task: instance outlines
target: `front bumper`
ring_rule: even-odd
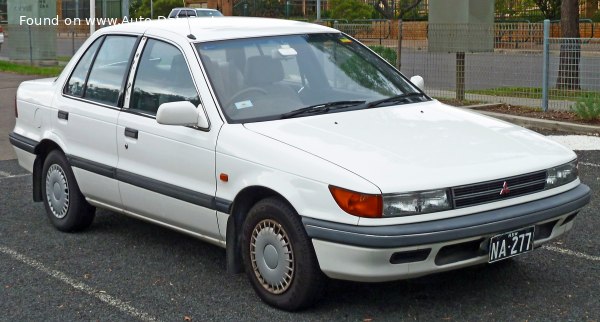
[[[489,238],[497,234],[535,225],[534,248],[571,230],[576,213],[590,201],[590,189],[583,183],[573,189],[554,196],[504,208],[447,219],[409,224],[388,226],[355,226],[330,222],[304,217],[303,222],[309,237],[313,239],[313,245],[322,271],[330,277],[358,281],[385,281],[409,278],[486,262],[488,258]]]

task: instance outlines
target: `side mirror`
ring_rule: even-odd
[[[156,116],[156,120],[159,124],[170,125],[197,126],[201,128],[208,128],[208,120],[205,114],[203,113],[201,108],[197,108],[190,101],[178,101],[174,102],[164,103],[160,105]]]
[[[416,75],[412,77],[411,76],[410,81],[420,89],[424,91],[425,90],[425,86],[423,77],[419,76],[420,75]]]

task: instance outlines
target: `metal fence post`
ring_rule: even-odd
[[[75,52],[75,28],[74,24],[71,28],[71,36],[72,52],[72,56],[74,56]]]
[[[402,40],[403,36],[402,31],[403,22],[402,19],[399,19],[398,24],[398,37],[397,50],[396,65],[399,72],[401,69],[401,60],[402,44]]]
[[[548,109],[549,84],[549,48],[550,26],[550,20],[546,19],[545,18],[543,28],[543,59],[542,82],[542,109],[545,113]]]
[[[33,65],[33,51],[32,40],[31,25],[29,25],[28,28],[29,47],[29,55],[30,65]]]
[[[460,101],[465,100],[465,52],[456,52],[456,99]]]

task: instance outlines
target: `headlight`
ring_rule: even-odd
[[[576,159],[568,163],[555,167],[551,168],[547,170],[546,189],[554,188],[568,183],[576,180],[578,176],[577,159]]]
[[[400,216],[415,215],[436,212],[451,209],[450,201],[448,197],[448,193],[447,189],[438,189],[440,190],[435,190],[397,194],[383,195],[383,216],[386,217]]]

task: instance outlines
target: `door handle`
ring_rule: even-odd
[[[125,128],[124,134],[127,138],[128,137],[135,139],[138,139],[138,130],[130,128]]]
[[[59,110],[58,113],[58,119],[67,120],[68,120],[69,113],[65,111]]]

